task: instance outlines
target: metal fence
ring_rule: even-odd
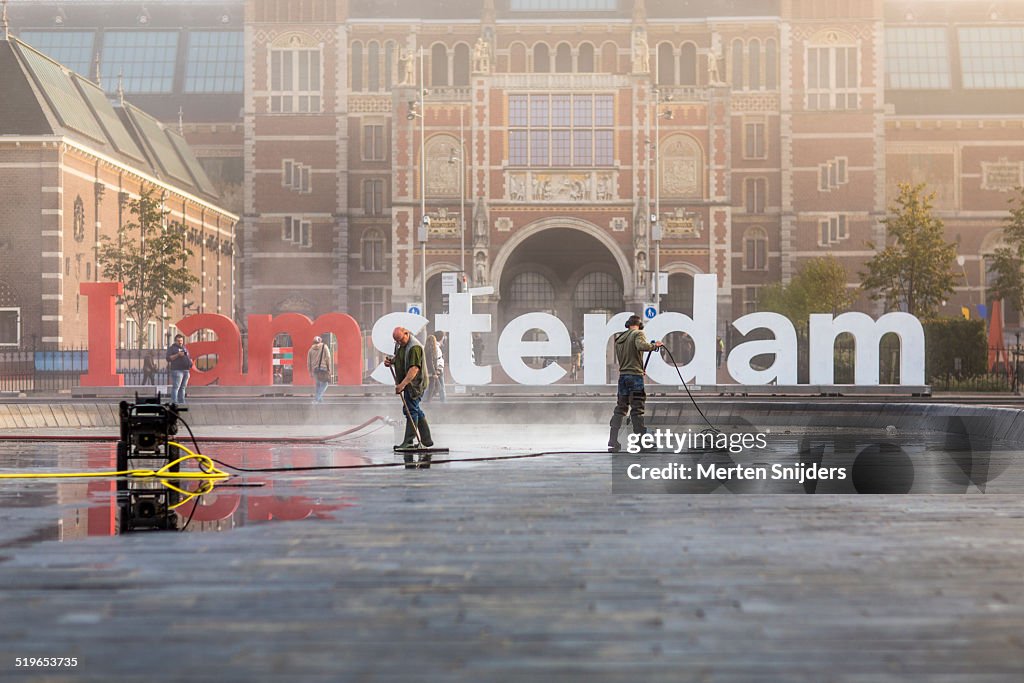
[[[88,371],[88,351],[84,348],[66,348],[58,350],[42,350],[27,348],[0,348],[0,392],[54,392],[67,391],[80,385],[80,376]],[[144,384],[167,385],[168,375],[163,349],[117,349],[116,354],[116,367],[118,372],[124,375],[126,385],[140,385]],[[152,372],[145,372],[146,357],[152,355]]]

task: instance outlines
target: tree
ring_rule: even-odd
[[[1003,232],[1003,239],[1007,246],[996,249],[989,264],[989,268],[995,275],[990,291],[994,299],[1003,299],[1017,310],[1024,310],[1024,255],[1024,188],[1019,188],[1019,195],[1009,200],[1011,207]]]
[[[115,239],[103,235],[97,250],[97,263],[105,279],[124,283],[124,294],[119,301],[125,308],[126,315],[137,323],[137,347],[144,348],[147,340],[147,323],[154,318],[165,319],[160,309],[170,305],[175,297],[187,294],[199,282],[198,278],[187,270],[187,258],[193,254],[184,242],[185,229],[179,222],[167,223],[167,217],[170,212],[163,208],[164,194],[156,196],[154,188],[143,185],[140,191],[140,198],[129,203],[130,212],[138,220],[120,225]]]
[[[899,186],[899,195],[890,209],[890,215],[883,220],[890,242],[883,250],[870,241],[867,246],[877,252],[866,264],[868,273],[860,272],[863,288],[869,292],[872,299],[885,301],[888,308],[902,310],[921,318],[934,317],[940,304],[949,297],[961,276],[952,269],[956,254],[956,244],[944,240],[943,222],[932,214],[932,202],[936,193],[925,194],[925,184],[912,185],[902,182]]]
[[[855,293],[847,288],[847,272],[843,265],[832,255],[810,259],[802,264],[798,272],[787,285],[776,284],[763,288],[759,297],[759,308],[781,313],[790,319],[799,329],[807,326],[810,313],[831,313],[835,315],[849,309],[855,297]]]

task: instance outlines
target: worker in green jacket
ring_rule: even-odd
[[[428,423],[420,406],[420,402],[428,385],[428,379],[424,366],[424,347],[405,327],[396,327],[393,331],[393,338],[396,344],[393,357],[385,359],[385,366],[394,367],[397,382],[396,393],[403,394],[407,411],[405,432],[403,442],[398,448],[412,448],[415,444],[416,429],[418,428],[422,446],[429,447],[433,445]]]
[[[626,331],[615,334],[614,345],[616,359],[619,365],[619,376],[617,388],[617,402],[610,422],[609,451],[617,452],[621,450],[618,434],[625,416],[630,413],[634,433],[641,434],[646,432],[643,416],[645,411],[646,395],[644,381],[644,366],[642,354],[664,346],[660,341],[648,342],[643,330],[643,319],[638,315],[632,315],[626,322]]]

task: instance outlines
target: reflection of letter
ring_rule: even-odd
[[[883,315],[876,321],[866,314],[849,311],[834,318],[829,314],[811,314],[809,327],[810,333],[810,367],[809,380],[811,384],[834,384],[834,345],[837,335],[847,332],[855,337],[855,385],[879,385],[879,345],[882,337],[888,333],[895,333],[900,339],[900,382],[904,385],[924,385],[924,334],[922,325],[915,316],[902,312],[894,312]]]
[[[772,332],[774,339],[766,340],[753,340],[742,343],[735,347],[729,355],[727,362],[729,373],[738,383],[752,385],[770,384],[773,380],[780,385],[797,384],[797,341],[795,329],[787,318],[777,313],[759,312],[743,316],[734,322],[733,326],[743,335],[748,335],[753,329],[766,329]],[[771,366],[764,370],[755,370],[751,365],[751,361],[754,357],[766,354],[775,356]]]
[[[88,373],[80,376],[80,386],[123,386],[123,376],[116,373],[116,360],[114,347],[116,336],[115,298],[123,294],[123,284],[119,282],[80,283],[80,293],[88,298]]]
[[[717,303],[716,297],[717,275],[700,274],[694,276],[693,306],[694,318],[675,312],[660,313],[646,326],[649,339],[662,340],[671,332],[685,332],[693,339],[695,350],[692,360],[678,369],[685,381],[696,378],[699,384],[714,384],[716,380],[716,349]],[[679,384],[679,375],[676,368],[670,365],[658,354],[652,354],[647,371],[648,377],[661,384]]]
[[[221,386],[242,386],[247,384],[246,378],[242,373],[242,349],[240,332],[232,319],[220,314],[196,314],[184,318],[176,324],[176,328],[187,337],[200,330],[207,329],[213,332],[216,339],[212,341],[191,342],[187,345],[191,357],[196,361],[203,356],[216,356],[216,363],[210,370],[204,371],[195,368],[191,370],[189,383],[196,386],[207,386],[216,382]]]
[[[522,357],[568,357],[571,352],[571,344],[568,331],[564,324],[555,316],[545,313],[535,312],[521,315],[510,322],[501,333],[498,345],[498,358],[502,367],[511,379],[517,383],[529,385],[541,385],[552,384],[566,375],[566,370],[556,363],[551,363],[540,369],[531,368],[523,362]],[[548,341],[523,341],[524,334],[533,329],[539,329],[547,335]]]
[[[415,335],[419,333],[429,321],[425,316],[404,312],[393,312],[383,316],[376,321],[372,329],[371,338],[374,347],[380,352],[389,355],[393,353],[395,344],[392,334],[395,327],[400,326],[407,328]],[[380,363],[371,374],[371,378],[380,383],[393,386],[395,382],[391,370]]]
[[[606,314],[585,314],[584,318],[583,363],[585,385],[600,385],[607,384],[607,358],[609,342],[613,334],[624,330],[624,324],[632,314],[628,312],[621,312],[606,320]]]
[[[487,314],[474,314],[472,308],[472,299],[474,295],[493,295],[493,287],[475,287],[464,293],[449,294],[449,313],[435,315],[435,329],[449,333],[449,366],[453,380],[457,383],[468,385],[486,385],[492,381],[492,370],[490,365],[478,366],[474,364],[472,345],[473,332],[491,332],[491,316]]]

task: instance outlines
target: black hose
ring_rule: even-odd
[[[671,352],[667,346],[663,344],[660,348],[664,350],[668,356],[689,398],[698,412],[714,433],[722,433],[720,429],[713,425],[700,408],[689,389],[686,381],[682,376],[678,366]],[[653,350],[648,353],[647,361],[645,361],[644,368],[645,372]]]

